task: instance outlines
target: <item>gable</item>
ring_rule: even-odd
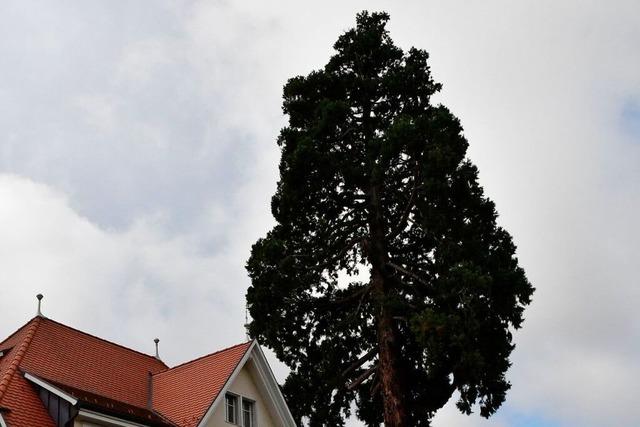
[[[237,367],[245,357],[254,342],[247,342],[200,358],[175,367],[153,376],[153,408],[162,415],[181,427],[196,427],[218,396]]]
[[[285,401],[278,384],[259,345],[254,341],[247,353],[231,375],[228,382],[218,395],[198,426],[201,427],[209,427],[208,423],[217,413],[219,407],[224,406],[225,396],[230,389],[231,385],[238,387],[253,387],[245,381],[241,379],[239,383],[236,382],[237,377],[241,375],[244,377],[243,370],[249,373],[256,391],[250,390],[258,394],[262,403],[267,409],[272,419],[278,426],[291,427],[297,427]]]
[[[255,413],[254,413],[256,425],[262,427],[277,427],[272,414],[272,410],[267,403],[254,379],[255,371],[252,361],[248,361],[237,374],[228,387],[227,393],[231,393],[239,398],[239,403],[242,398],[248,399],[254,402]],[[203,427],[229,427],[225,417],[226,413],[224,401],[216,407],[216,409]]]

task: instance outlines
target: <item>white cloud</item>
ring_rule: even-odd
[[[80,95],[73,100],[72,104],[80,110],[83,114],[84,119],[88,125],[95,127],[97,130],[107,132],[113,130],[117,124],[117,120],[113,100],[103,96],[98,96]]]
[[[158,68],[177,60],[172,56],[180,53],[180,46],[173,46],[170,40],[153,39],[138,42],[134,42],[125,46],[119,63],[116,69],[116,79],[129,83],[140,84],[148,83],[152,74]]]
[[[452,398],[445,407],[440,410],[433,419],[433,426],[460,427],[506,427],[510,424],[501,419],[500,415],[494,416],[494,418],[489,419],[485,419],[476,414],[472,414],[468,416],[461,415],[459,411],[455,406],[455,398]]]
[[[111,231],[100,228],[71,209],[66,196],[48,186],[19,176],[3,174],[0,178],[0,268],[2,272],[2,316],[0,320],[0,330],[11,331],[35,312],[35,294],[41,292],[45,295],[44,312],[52,318],[142,350],[152,351],[152,338],[160,336],[163,342],[162,350],[168,361],[175,362],[216,350],[223,346],[243,341],[241,289],[229,279],[237,275],[233,271],[239,257],[232,243],[219,253],[211,255],[196,253],[192,236],[171,237],[164,232],[162,217],[140,219],[126,231]]]

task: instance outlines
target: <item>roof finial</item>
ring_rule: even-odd
[[[43,295],[39,293],[36,297],[38,299],[37,316],[40,317],[45,317],[42,315],[41,308],[41,302],[43,298]]]
[[[155,350],[156,354],[155,355],[156,359],[160,360],[159,351],[159,347],[158,345],[160,340],[158,339],[160,338],[155,338],[154,340],[155,346]]]

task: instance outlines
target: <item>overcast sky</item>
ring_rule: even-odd
[[[518,332],[509,379],[514,385],[503,408],[490,421],[459,415],[451,404],[435,418],[435,427],[502,427],[637,426],[640,419],[640,326],[635,309],[640,299],[637,270],[640,260],[640,4],[636,1],[340,1],[55,1],[0,1],[0,335],[6,336],[35,314],[37,292],[45,293],[44,314],[54,319],[146,352],[153,352],[153,337],[160,337],[161,356],[171,365],[244,340],[244,294],[249,283],[244,267],[251,244],[273,225],[268,203],[275,187],[279,154],[274,139],[285,121],[281,111],[281,89],[287,78],[323,67],[339,34],[354,25],[356,13],[365,8],[391,12],[390,34],[402,48],[414,46],[430,51],[433,74],[445,86],[438,99],[460,117],[470,143],[469,156],[479,167],[481,184],[497,205],[500,223],[514,235],[520,260],[537,291],[522,330]],[[286,371],[276,363],[279,378]]]

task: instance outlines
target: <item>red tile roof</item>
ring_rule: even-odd
[[[153,376],[153,406],[157,411],[173,421],[181,427],[191,427],[197,425],[216,398],[250,347],[253,342],[246,342],[183,364]]]
[[[148,401],[149,372],[156,373],[169,369],[164,363],[154,357],[121,346],[85,333],[48,319],[42,319],[27,352],[20,365],[23,370],[37,376],[135,406],[146,408]]]
[[[20,363],[29,344],[32,340],[35,331],[41,320],[40,318],[34,318],[0,344],[0,350],[5,353],[0,361],[0,403],[8,387],[10,382]]]
[[[24,376],[25,371],[68,392],[79,400],[81,407],[89,407],[131,419],[145,420],[154,425],[174,425],[185,427],[197,425],[222,389],[232,373],[250,347],[251,342],[238,345],[183,364],[171,369],[155,357],[138,352],[80,331],[43,317],[35,317],[0,344],[0,350],[5,353],[0,358],[0,413],[10,427],[54,427],[54,423],[39,398],[36,389]]]
[[[40,318],[34,318],[0,344],[0,350],[5,353],[0,359],[0,407],[4,410],[0,413],[10,427],[31,427],[35,426],[48,427],[56,427],[31,385],[20,375],[16,375],[19,365],[40,322]]]

